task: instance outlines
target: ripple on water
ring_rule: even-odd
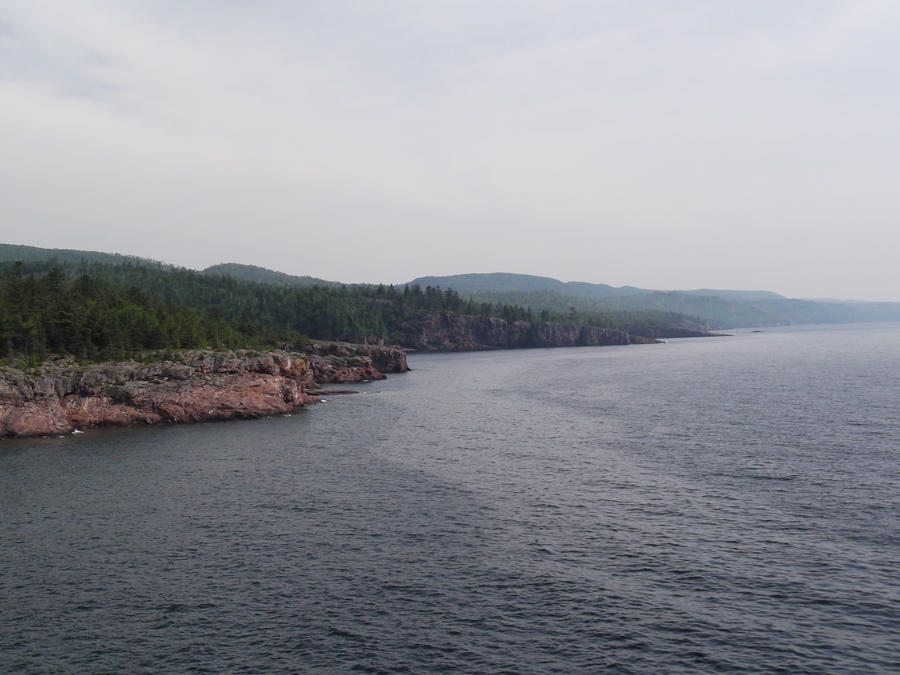
[[[0,567],[0,671],[71,671],[560,672],[898,672],[900,619],[897,453],[900,427],[892,406],[900,380],[900,330],[870,329],[779,332],[642,347],[412,357],[413,373],[377,383],[379,396],[345,397],[296,415],[259,421],[95,433],[59,440],[4,443],[0,450]]]

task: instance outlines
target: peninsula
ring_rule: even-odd
[[[175,423],[254,418],[286,413],[319,400],[317,393],[323,384],[385,379],[385,373],[400,373],[408,370],[405,351],[392,347],[330,343],[312,343],[301,353],[278,350],[264,352],[188,350],[169,360],[146,363],[131,361],[78,366],[68,359],[60,359],[30,374],[14,368],[0,368],[0,437],[25,437],[67,434],[77,429],[113,426]]]
[[[644,344],[661,338],[709,335],[703,323],[686,315],[655,310],[589,312],[540,310],[505,302],[481,302],[433,285],[347,285],[234,264],[194,271],[149,260],[94,252],[0,245],[0,438],[63,434],[90,427],[208,421],[282,414],[317,400],[316,393],[325,384],[379,379],[408,369],[405,350],[448,351]]]

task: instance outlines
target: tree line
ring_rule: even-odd
[[[129,263],[113,265],[87,261],[77,264],[54,261],[18,262],[0,264],[0,358],[19,357],[33,364],[57,354],[70,354],[85,360],[125,358],[141,350],[207,347],[217,348],[299,346],[310,338],[345,340],[389,339],[403,324],[426,312],[455,312],[482,315],[500,315],[511,320],[528,318],[531,313],[520,308],[465,301],[456,292],[433,287],[353,286],[286,287],[200,273],[178,268],[167,269]]]
[[[495,317],[510,321],[545,321],[621,329],[640,334],[641,328],[677,325],[679,316],[664,312],[609,311],[577,312],[574,307],[565,312],[541,311],[510,303],[479,301],[436,286],[346,285],[285,286],[128,261],[113,265],[86,259],[78,263],[55,260],[0,263],[0,358],[19,356],[31,361],[55,354],[71,354],[83,359],[121,359],[139,350],[205,347],[215,348],[297,346],[312,338],[357,341],[397,338],[415,319],[436,312]]]
[[[113,286],[102,280],[84,274],[69,280],[57,266],[43,275],[26,274],[20,262],[0,276],[0,359],[19,358],[32,367],[53,356],[70,355],[83,360],[120,359],[132,357],[137,351],[208,346],[235,348],[253,340],[222,318],[154,300],[138,289]]]

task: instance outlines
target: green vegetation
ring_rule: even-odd
[[[488,306],[462,300],[454,291],[415,287],[402,290],[388,286],[287,286],[246,281],[229,276],[211,275],[180,268],[163,269],[130,262],[120,265],[108,265],[100,263],[60,264],[53,260],[30,263],[23,268],[29,274],[44,274],[56,267],[69,278],[86,276],[120,288],[133,288],[168,307],[188,308],[207,318],[229,322],[241,334],[264,343],[293,342],[302,334],[326,339],[357,341],[370,337],[386,338],[404,322],[428,311],[458,312],[474,314],[503,315],[509,318],[524,318],[527,312],[516,308]],[[0,263],[0,271],[9,267],[10,263]]]
[[[558,315],[573,310],[580,315],[632,312],[641,317],[651,316],[644,312],[663,312],[673,316],[692,317],[697,326],[708,325],[714,329],[799,324],[844,323],[864,321],[900,321],[900,303],[871,303],[791,299],[766,291],[737,291],[706,289],[683,291],[655,291],[630,287],[615,288],[607,285],[560,281],[544,277],[509,274],[470,274],[445,277],[425,277],[429,282],[452,288],[476,302],[508,303],[529,307],[536,312],[546,311]]]
[[[252,265],[233,263],[224,263],[209,267],[203,270],[203,274],[226,276],[238,279],[278,285],[291,286],[341,286],[339,282],[328,281],[313,277],[291,275]]]
[[[50,356],[71,355],[83,360],[128,358],[143,350],[152,350],[170,347],[197,347],[209,345],[235,347],[259,338],[253,335],[245,335],[220,317],[153,300],[136,288],[113,287],[99,279],[84,274],[69,280],[58,266],[41,275],[26,274],[23,263],[19,262],[9,267],[0,278],[0,359],[21,359],[28,367],[36,367]]]
[[[438,276],[421,277],[414,280],[409,284],[440,286],[453,289],[464,295],[476,294],[485,291],[505,293],[519,293],[524,294],[545,292],[562,295],[589,298],[596,298],[645,293],[649,291],[629,286],[618,288],[604,284],[593,284],[581,282],[563,282],[551,278],[532,275],[505,273],[478,273],[436,277]]]
[[[734,291],[707,289],[668,292],[576,282],[563,282],[546,277],[502,273],[423,277],[403,287],[351,286],[305,276],[290,275],[250,265],[227,263],[197,272],[138,257],[106,253],[0,244],[0,274],[17,260],[25,263],[25,274],[45,274],[57,265],[69,281],[85,274],[115,287],[134,288],[167,307],[192,309],[206,320],[226,322],[249,343],[272,344],[297,341],[303,334],[321,338],[355,340],[371,337],[395,340],[424,312],[452,312],[517,320],[537,319],[626,330],[639,335],[664,336],[673,328],[690,330],[812,323],[900,320],[900,303],[872,303],[789,299],[767,291]]]
[[[198,347],[257,347],[303,343],[309,334],[318,338],[355,341],[371,338],[389,338],[406,322],[428,312],[452,312],[502,316],[511,320],[528,318],[528,312],[520,308],[484,305],[462,300],[454,291],[418,287],[399,289],[388,286],[322,286],[302,287],[265,284],[206,274],[180,268],[163,268],[131,261],[116,266],[93,262],[61,263],[56,259],[26,263],[0,263],[0,315],[4,342],[0,357],[17,355],[29,358],[67,352],[82,358],[118,358],[135,350]]]
[[[51,261],[55,263],[79,263],[83,262],[100,263],[111,265],[118,265],[126,262],[165,269],[172,269],[172,266],[155,260],[133,256],[127,256],[116,253],[108,253],[67,249],[48,249],[30,246],[7,244],[0,244],[0,261],[5,262],[21,261],[26,263]]]
[[[309,285],[265,283],[172,267],[130,258],[113,265],[98,260],[63,261],[53,258],[28,262],[0,262],[0,358],[16,357],[35,364],[52,355],[70,354],[84,360],[138,357],[140,351],[203,347],[218,348],[257,348],[302,344],[309,338],[355,341],[378,339],[401,343],[425,315],[438,312],[500,318],[511,322],[540,320],[626,330],[637,334],[658,335],[673,327],[696,327],[685,317],[661,311],[539,311],[511,303],[481,302],[435,286]]]

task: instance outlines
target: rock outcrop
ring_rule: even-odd
[[[405,324],[401,332],[391,337],[395,342],[409,348],[430,351],[447,351],[585,346],[622,345],[658,342],[654,339],[631,335],[624,331],[546,322],[508,321],[499,318],[474,316],[446,313],[432,313],[419,320]]]
[[[318,400],[311,392],[321,385],[334,382],[343,383],[385,378],[384,372],[401,372],[408,370],[404,351],[389,347],[332,343],[327,345],[316,345],[305,354],[277,351],[261,353],[243,351],[224,353],[201,351],[184,352],[177,360],[143,364],[135,362],[111,363],[79,367],[68,361],[59,361],[32,375],[10,368],[0,371],[0,436],[24,437],[68,433],[77,428],[103,426],[189,422],[259,417],[288,412],[298,407]]]
[[[321,369],[321,377],[315,378],[318,383],[359,381],[363,379],[381,379],[378,374],[406,372],[408,368],[405,351],[398,347],[368,344],[325,342],[314,342],[304,347],[304,353],[310,357],[312,367]],[[352,371],[349,379],[340,379],[343,374],[336,372],[341,368],[364,368],[366,364],[376,372],[375,378],[362,376],[358,377]]]

